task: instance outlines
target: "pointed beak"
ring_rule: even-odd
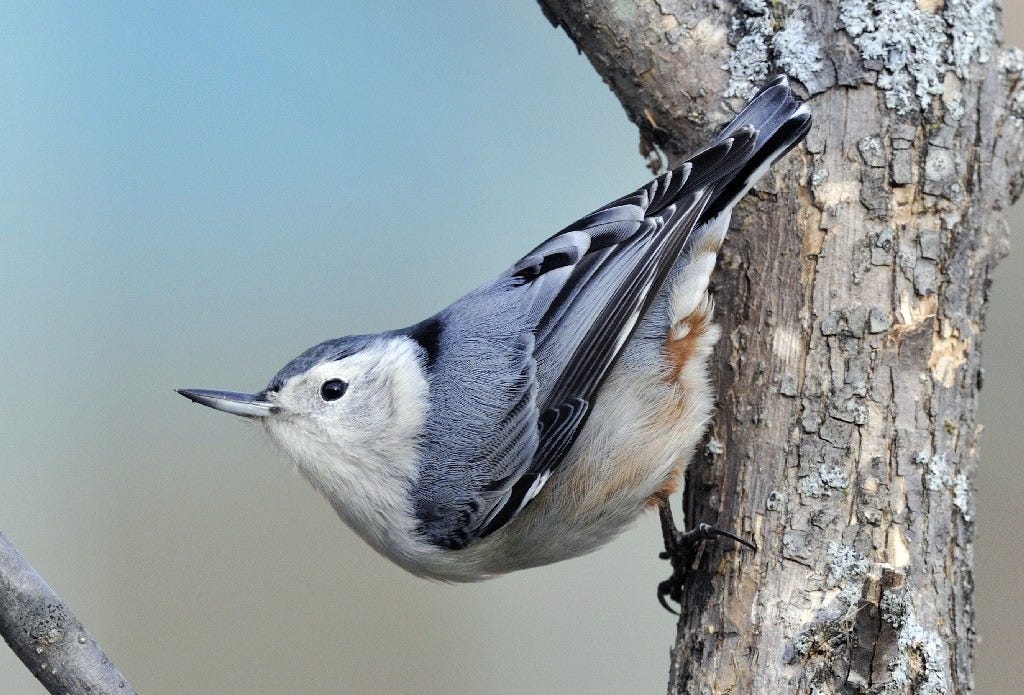
[[[267,400],[264,393],[254,394],[202,389],[178,389],[176,392],[194,402],[222,411],[236,415],[252,418],[263,418],[279,412],[279,407]]]

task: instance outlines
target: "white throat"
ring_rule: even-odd
[[[293,379],[310,383],[287,383],[282,389],[283,415],[265,419],[265,429],[276,448],[326,497],[341,518],[377,551],[403,565],[408,565],[416,553],[415,526],[407,493],[417,477],[418,444],[428,409],[428,386],[418,359],[415,344],[405,337],[383,340],[344,360],[341,376],[352,375],[348,392],[342,397],[352,399],[335,417],[303,412],[288,412],[286,401],[290,389],[313,389],[327,374],[336,375],[339,365],[322,374],[306,373]]]

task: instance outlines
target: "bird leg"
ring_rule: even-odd
[[[668,579],[659,583],[657,591],[659,603],[671,613],[678,614],[666,601],[666,596],[677,604],[681,604],[683,576],[693,565],[703,541],[724,537],[757,551],[757,547],[753,543],[730,532],[701,523],[689,531],[680,532],[675,525],[671,508],[667,498],[659,502],[659,515],[665,548],[658,556],[662,559],[669,559],[672,569],[672,574]]]

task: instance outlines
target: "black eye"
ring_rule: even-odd
[[[337,400],[343,396],[347,389],[347,383],[339,379],[332,379],[323,383],[320,390],[322,398],[326,401],[332,401]]]

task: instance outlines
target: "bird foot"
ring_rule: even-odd
[[[657,592],[659,602],[669,613],[680,614],[667,602],[666,597],[677,604],[681,604],[683,579],[686,572],[691,569],[703,542],[723,537],[757,551],[756,545],[749,541],[728,531],[711,526],[705,523],[700,523],[693,529],[683,532],[677,530],[673,521],[671,511],[666,500],[659,508],[665,545],[665,550],[659,554],[659,558],[669,560],[672,568],[672,575],[658,584]]]

